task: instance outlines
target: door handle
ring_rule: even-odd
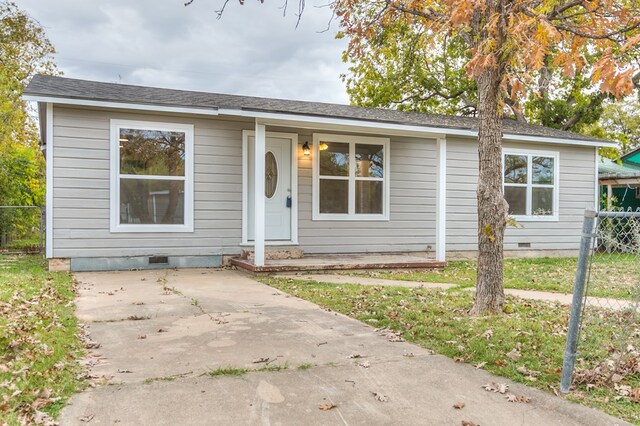
[[[291,208],[292,206],[292,200],[291,196],[287,196],[286,202],[286,206],[287,208]]]

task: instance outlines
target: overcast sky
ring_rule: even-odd
[[[339,74],[346,72],[346,65],[341,62],[341,55],[346,45],[345,40],[334,40],[337,24],[333,22],[329,31],[324,32],[331,17],[330,9],[317,7],[327,3],[320,0],[308,0],[300,25],[295,29],[297,2],[291,2],[285,18],[281,7],[284,0],[267,0],[263,5],[257,0],[247,0],[243,7],[235,0],[230,0],[222,18],[217,21],[215,11],[222,6],[222,0],[197,0],[189,7],[183,6],[184,0],[15,0],[18,6],[40,22],[57,50],[56,62],[67,77],[152,86],[279,98],[348,103],[348,98]]]

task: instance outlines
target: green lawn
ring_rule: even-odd
[[[577,258],[535,258],[527,259],[504,259],[504,288],[547,291],[565,293],[572,293],[577,263]],[[635,295],[636,289],[640,276],[638,269],[638,260],[636,256],[617,256],[595,255],[591,269],[592,277],[591,296],[610,297],[625,299],[629,299]],[[476,261],[471,260],[463,261],[449,261],[445,268],[440,269],[405,271],[372,271],[367,273],[354,275],[400,280],[458,284],[462,286],[475,286],[476,274]]]
[[[558,390],[569,309],[558,304],[525,300],[508,297],[509,314],[484,317],[471,317],[466,314],[472,305],[473,295],[458,288],[447,291],[421,288],[379,287],[352,285],[334,285],[283,278],[263,278],[263,282],[295,296],[312,301],[325,308],[345,314],[377,328],[387,328],[400,332],[405,339],[461,362],[477,365],[495,374],[550,392]],[[622,356],[626,363],[612,363],[617,353],[604,351],[606,355],[595,360],[581,359],[576,368],[580,383],[567,397],[571,400],[597,408],[640,425],[640,405],[633,396],[624,395],[620,389],[635,389],[640,402],[640,377],[621,366],[638,365],[637,353],[625,352]],[[603,348],[612,343],[610,330],[603,325],[590,331],[601,338]],[[617,364],[615,372],[621,376],[618,390],[606,379],[610,376],[612,364]],[[629,322],[623,315],[607,313],[618,318],[629,326]],[[441,277],[449,279],[453,276],[443,271]]]
[[[51,273],[47,271],[46,262],[41,256],[33,255],[12,256],[0,254],[0,424],[33,424],[40,420],[46,422],[50,415],[55,418],[69,397],[83,386],[82,369],[77,360],[84,353],[78,335],[78,326],[74,311],[74,286],[72,276],[67,273]]]

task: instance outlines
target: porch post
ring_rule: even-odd
[[[265,266],[265,180],[264,182],[265,171],[266,135],[265,124],[260,124],[256,119],[255,126],[255,136],[254,163],[255,167],[254,174],[254,198],[255,202],[254,227],[254,258],[255,266]]]
[[[437,138],[438,165],[437,183],[436,204],[436,260],[442,262],[446,261],[446,163],[447,159],[446,148],[446,138]]]
[[[613,185],[609,184],[607,186],[607,196],[606,207],[607,211],[611,211],[612,205],[612,198],[613,194],[612,190],[612,186]]]

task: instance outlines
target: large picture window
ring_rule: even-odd
[[[505,150],[503,154],[503,184],[505,198],[509,205],[509,214],[518,220],[558,220],[558,172],[559,168],[557,152],[532,152],[517,150]]]
[[[193,232],[193,126],[186,125],[112,120],[111,125],[111,232]]]
[[[314,134],[314,197],[313,220],[389,220],[389,140],[384,138],[335,135]]]

